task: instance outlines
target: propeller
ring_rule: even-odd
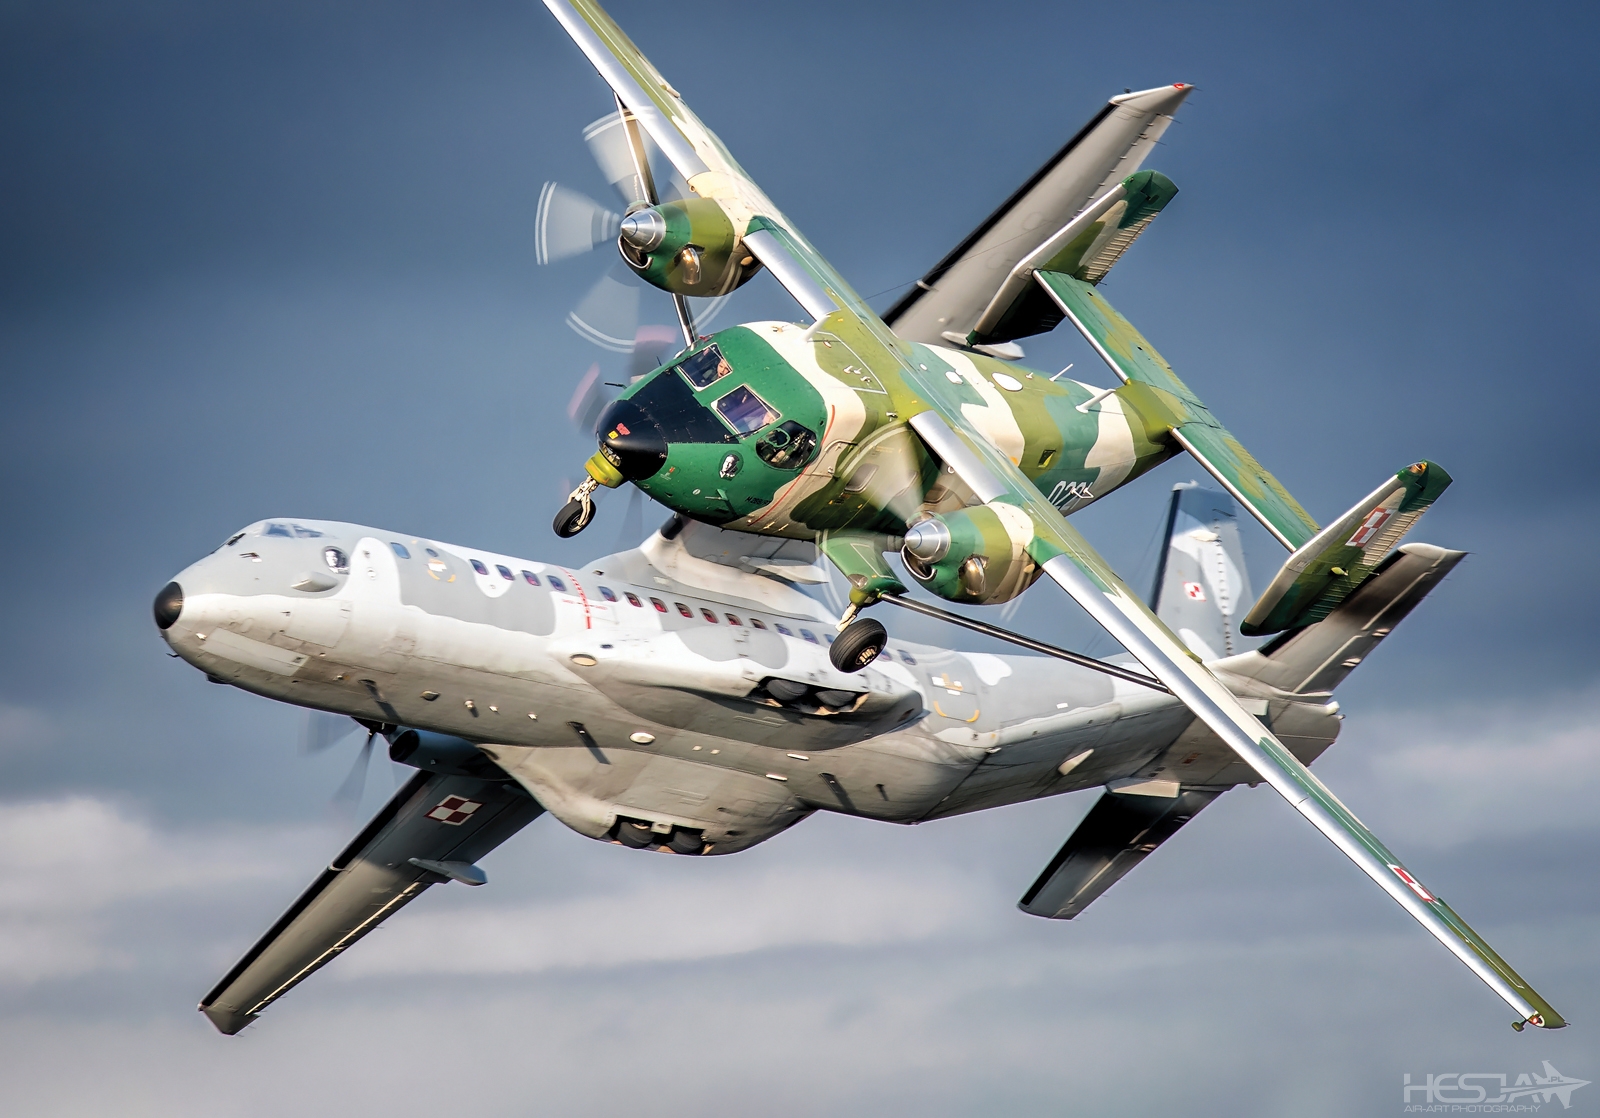
[[[350,772],[334,794],[333,803],[340,809],[351,811],[358,807],[362,799],[374,749],[374,743],[379,731],[374,728],[369,730],[365,741]]]
[[[623,204],[623,214],[575,189],[550,180],[541,190],[535,221],[535,248],[538,264],[551,265],[615,243],[625,215],[663,200],[690,196],[689,188],[680,175],[661,159],[654,144],[619,99],[617,109],[586,126],[583,138],[600,170]],[[646,286],[620,262],[608,269],[589,289],[567,317],[567,325],[591,343],[612,352],[631,353],[638,328],[641,289]],[[672,295],[684,345],[693,343],[697,321],[703,328],[722,308],[728,296],[709,299],[700,315],[695,314],[687,297]],[[656,174],[659,164],[669,168],[663,177]]]
[[[333,804],[342,811],[350,811],[358,806],[363,796],[376,740],[384,725],[354,719],[322,711],[307,711],[301,737],[301,753],[308,756],[322,753],[347,739],[359,729],[367,729],[367,736],[350,771],[332,797]]]

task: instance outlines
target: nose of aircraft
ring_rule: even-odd
[[[179,618],[183,609],[184,599],[183,592],[179,583],[171,581],[156,596],[153,607],[154,619],[160,630],[168,630]]]
[[[616,400],[602,412],[597,427],[602,452],[628,481],[646,480],[659,471],[667,458],[668,443],[660,426],[650,414],[631,400]]]

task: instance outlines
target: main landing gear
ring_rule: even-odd
[[[558,537],[569,538],[581,532],[594,519],[595,507],[592,496],[599,483],[592,478],[587,478],[570,494],[567,502],[557,514],[553,522],[553,528]]]

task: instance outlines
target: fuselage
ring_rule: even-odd
[[[843,530],[898,534],[917,517],[972,505],[972,494],[930,456],[904,421],[928,406],[925,393],[935,391],[984,438],[1013,461],[1062,513],[1071,513],[1139,476],[1178,451],[1167,433],[1161,400],[1146,386],[1132,384],[1107,395],[1084,383],[1031,370],[967,349],[902,342],[904,357],[930,375],[914,386],[901,372],[902,357],[889,353],[874,335],[843,315],[816,333],[789,322],[756,322],[725,329],[633,386],[600,417],[600,449],[589,470],[606,485],[632,481],[662,503],[686,515],[737,530],[806,539]]]
[[[809,545],[728,533],[676,519],[638,548],[570,569],[350,524],[284,519],[256,523],[180,574],[158,602],[157,619],[172,650],[215,680],[293,704],[467,739],[574,830],[602,839],[621,818],[702,831],[712,854],[744,849],[820,808],[905,824],[1142,776],[1191,724],[1192,716],[1170,696],[1042,657],[966,653],[896,641],[862,673],[840,674],[826,656],[837,615],[803,589],[821,572],[784,551]],[[1309,732],[1332,741],[1338,723],[1330,717]]]

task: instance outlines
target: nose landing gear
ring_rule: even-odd
[[[592,496],[599,484],[593,477],[585,479],[570,495],[567,502],[554,518],[553,527],[556,534],[563,538],[569,538],[581,532],[594,519],[595,507]]]

